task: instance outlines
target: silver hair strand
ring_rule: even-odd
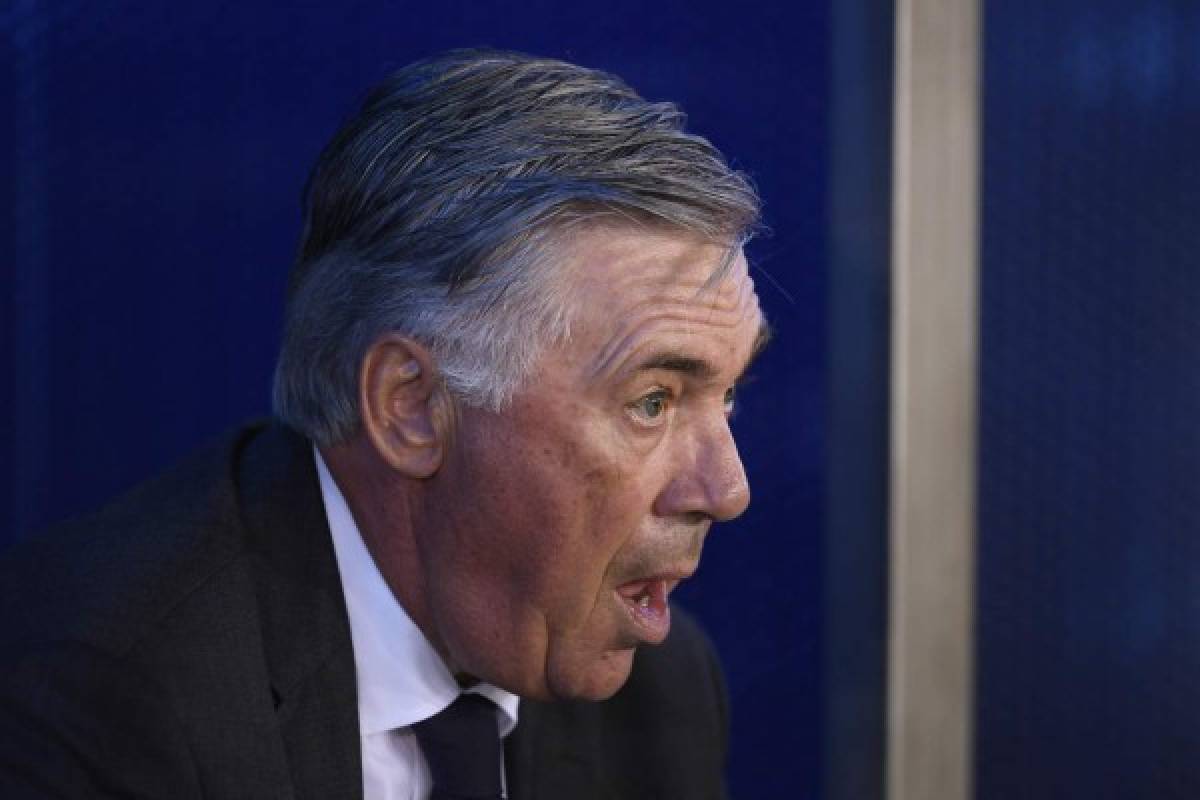
[[[449,391],[463,403],[500,410],[521,386],[545,348],[569,338],[574,308],[556,265],[564,235],[577,223],[608,219],[680,229],[727,245],[732,253],[757,227],[759,200],[747,176],[730,168],[710,142],[684,130],[684,114],[673,104],[646,101],[613,75],[561,62],[498,51],[463,50],[405,67],[378,87],[323,151],[305,189],[305,233],[290,277],[283,343],[275,374],[273,398],[276,415],[323,446],[346,440],[359,429],[358,372],[368,348],[387,332],[402,332],[429,347]]]

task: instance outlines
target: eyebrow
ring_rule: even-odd
[[[717,372],[708,361],[675,353],[657,353],[652,355],[640,364],[636,370],[645,371],[664,370],[678,372],[691,377],[703,380],[711,379]]]
[[[707,360],[672,352],[654,353],[638,365],[637,371],[665,370],[680,373],[699,380],[710,380],[716,376],[717,370]],[[749,358],[734,383],[740,382],[754,361],[771,340],[771,330],[764,318],[759,328]]]

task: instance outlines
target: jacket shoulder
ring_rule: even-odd
[[[53,641],[75,641],[115,653],[124,652],[198,587],[241,554],[240,520],[234,471],[239,452],[259,429],[247,428],[225,437],[163,473],[135,487],[95,513],[72,520],[18,543],[0,557],[0,640],[7,649]]]
[[[289,431],[255,428],[240,431],[126,494],[96,514],[66,524],[17,546],[0,560],[0,748],[0,794],[11,780],[61,781],[66,795],[168,796],[150,788],[179,783],[178,797],[189,796],[185,786],[202,786],[206,795],[274,797],[287,792],[290,780],[271,673],[263,606],[280,586],[294,592],[294,583],[270,576],[262,552],[267,547],[250,518],[301,503],[290,489],[312,492],[308,443]],[[295,651],[323,658],[324,650],[303,639],[284,654],[286,664],[301,663]],[[285,520],[276,525],[284,552],[295,548],[297,528]],[[279,486],[271,481],[295,473],[304,484]],[[319,540],[320,524],[303,532]],[[290,641],[286,630],[271,641]]]

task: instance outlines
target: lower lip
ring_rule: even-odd
[[[618,599],[625,608],[633,624],[635,635],[641,641],[648,644],[659,644],[664,640],[669,632],[671,619],[668,595],[675,582],[662,579],[654,579],[639,583],[637,595],[632,596],[627,587],[623,587],[615,592]],[[648,596],[648,602],[644,604],[637,602],[637,596]]]

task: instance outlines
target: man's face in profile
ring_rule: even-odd
[[[429,488],[438,507],[446,509],[444,530],[426,538],[427,604],[439,638],[457,668],[527,697],[602,699],[614,693],[628,678],[636,645],[663,641],[670,625],[668,593],[695,571],[710,523],[739,516],[750,502],[747,481],[728,424],[735,385],[761,342],[762,316],[741,252],[720,281],[709,280],[728,253],[724,248],[678,232],[596,225],[574,231],[564,249],[561,289],[571,293],[576,310],[568,342],[544,351],[531,377],[502,412],[462,408],[451,451]]]

